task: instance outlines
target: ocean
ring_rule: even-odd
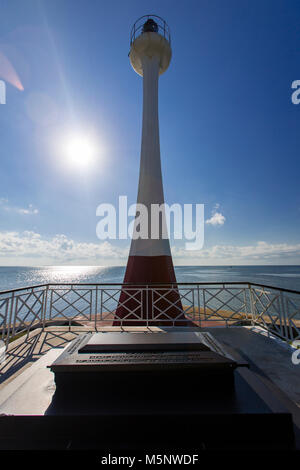
[[[300,292],[300,266],[269,266],[179,266],[175,267],[177,282],[197,282],[201,283],[220,282],[250,282],[262,284],[270,286],[295,290]],[[122,283],[126,267],[77,266],[52,266],[50,267],[0,267],[0,291],[29,286],[48,283]]]

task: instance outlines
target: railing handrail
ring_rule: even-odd
[[[13,289],[9,289],[0,291],[0,295],[4,294],[8,294],[12,292],[17,292],[22,290],[37,289],[41,287],[62,286],[117,286],[121,287],[126,286],[143,287],[152,288],[150,287],[164,286],[168,287],[175,286],[208,286],[221,285],[223,286],[228,285],[245,286],[252,287],[250,286],[262,287],[268,289],[278,290],[284,292],[288,292],[292,294],[299,294],[300,296],[300,291],[295,290],[291,289],[287,289],[284,287],[279,287],[262,284],[256,282],[242,281],[216,281],[212,282],[151,282],[147,283],[129,282],[50,282],[43,284],[37,284],[29,286],[19,287]]]
[[[25,290],[35,289],[44,287],[59,286],[115,286],[124,287],[129,286],[151,288],[151,287],[164,286],[168,287],[175,286],[202,286],[223,285],[221,286],[230,285],[237,285],[250,287],[253,286],[276,290],[284,292],[296,294],[300,295],[300,291],[284,288],[268,285],[247,281],[215,281],[213,282],[183,282],[165,283],[161,282],[153,283],[113,283],[115,282],[98,283],[90,282],[92,283],[69,282],[65,282],[57,283],[51,282],[43,284],[33,285],[27,286],[6,290],[0,291],[0,295],[2,295],[20,291]]]
[[[36,289],[37,288],[46,287],[50,285],[52,285],[52,283],[47,283],[49,284],[45,284],[35,285],[27,286],[16,288],[13,289],[0,291],[0,295],[2,295],[7,294],[24,290]]]

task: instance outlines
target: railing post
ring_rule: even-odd
[[[68,319],[69,329],[69,333],[71,330],[71,321],[72,321],[69,317]],[[70,288],[70,290],[73,294],[74,288],[73,290],[73,286],[71,283]]]
[[[7,333],[6,340],[5,344],[7,350],[8,346],[10,338],[11,323],[12,319],[12,315],[14,304],[14,292],[12,292],[11,298],[11,302],[10,309],[9,318],[7,326]]]
[[[100,320],[102,321],[103,315],[103,288],[101,288],[100,295],[100,313],[99,311],[100,316]],[[98,331],[97,328],[97,324],[95,323],[96,330]]]
[[[44,331],[46,320],[46,313],[47,307],[48,293],[49,285],[47,285],[45,290],[44,293],[43,303],[42,312],[42,330]]]
[[[26,336],[26,340],[28,340],[30,331],[30,327],[28,325],[26,328],[27,333]],[[34,291],[34,288],[32,287],[29,293],[29,298],[31,297]],[[20,307],[19,313],[21,314],[22,307]]]
[[[192,297],[193,313],[193,322],[195,318],[195,291],[193,287],[192,289]]]
[[[284,296],[282,290],[280,293],[280,323],[281,321],[281,316],[283,317],[284,329],[284,336],[287,341],[293,339],[293,334],[289,319],[288,313],[286,308],[285,307],[286,302],[284,301],[286,300]]]
[[[206,303],[205,292],[205,288],[203,288],[203,311],[204,321],[206,321]]]
[[[247,301],[246,290],[244,287],[243,291],[244,301],[244,308],[245,312],[244,312],[246,317],[246,321],[248,321],[248,314]]]
[[[52,319],[52,315],[53,301],[53,291],[55,290],[51,289],[49,290],[51,290],[50,301],[49,319],[50,320]]]
[[[8,315],[9,305],[9,299],[6,299],[5,302],[5,314],[3,318],[3,324],[1,336],[1,338],[4,342],[5,334],[6,336],[7,326]]]
[[[96,332],[97,330],[97,316],[98,300],[98,287],[96,284],[95,297],[95,322],[94,326]]]
[[[146,287],[146,323],[147,329],[149,326],[149,293],[148,284]],[[151,304],[152,308],[153,306],[153,291],[151,290],[152,299]],[[143,291],[141,287],[141,298],[143,299]],[[143,318],[143,300],[142,302],[142,315],[141,315]],[[153,318],[153,312],[151,312],[151,318]]]
[[[253,294],[251,284],[248,284],[249,293],[250,299],[250,304],[251,322],[252,326],[256,325],[255,324],[255,310]]]
[[[201,328],[201,313],[200,296],[200,289],[198,284],[197,288],[197,292],[198,304],[198,312],[199,324],[199,328]]]
[[[279,316],[280,328],[281,334],[285,337],[287,337],[287,328],[285,311],[284,304],[284,300],[282,292],[280,292],[279,297],[278,308]]]
[[[172,283],[171,290],[176,290],[176,288],[179,296],[180,296],[179,291],[178,284],[176,284],[176,286],[173,284]],[[176,321],[173,317],[173,328],[174,328],[176,327],[175,323]],[[184,316],[184,313],[183,314]]]

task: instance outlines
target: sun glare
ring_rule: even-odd
[[[64,157],[68,165],[75,169],[87,169],[91,167],[94,163],[98,152],[97,146],[94,140],[90,136],[80,135],[70,135],[64,140],[63,151]]]

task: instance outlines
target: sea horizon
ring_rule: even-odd
[[[249,282],[267,285],[267,286],[300,291],[300,265],[288,265],[174,265],[177,283],[212,283]],[[123,282],[126,266],[79,265],[48,265],[32,266],[29,265],[25,266],[0,266],[0,291],[11,290],[16,288],[29,287],[35,285],[50,283],[56,284],[63,283],[70,283],[74,284],[87,283],[91,284],[100,283],[113,283],[117,284]]]

